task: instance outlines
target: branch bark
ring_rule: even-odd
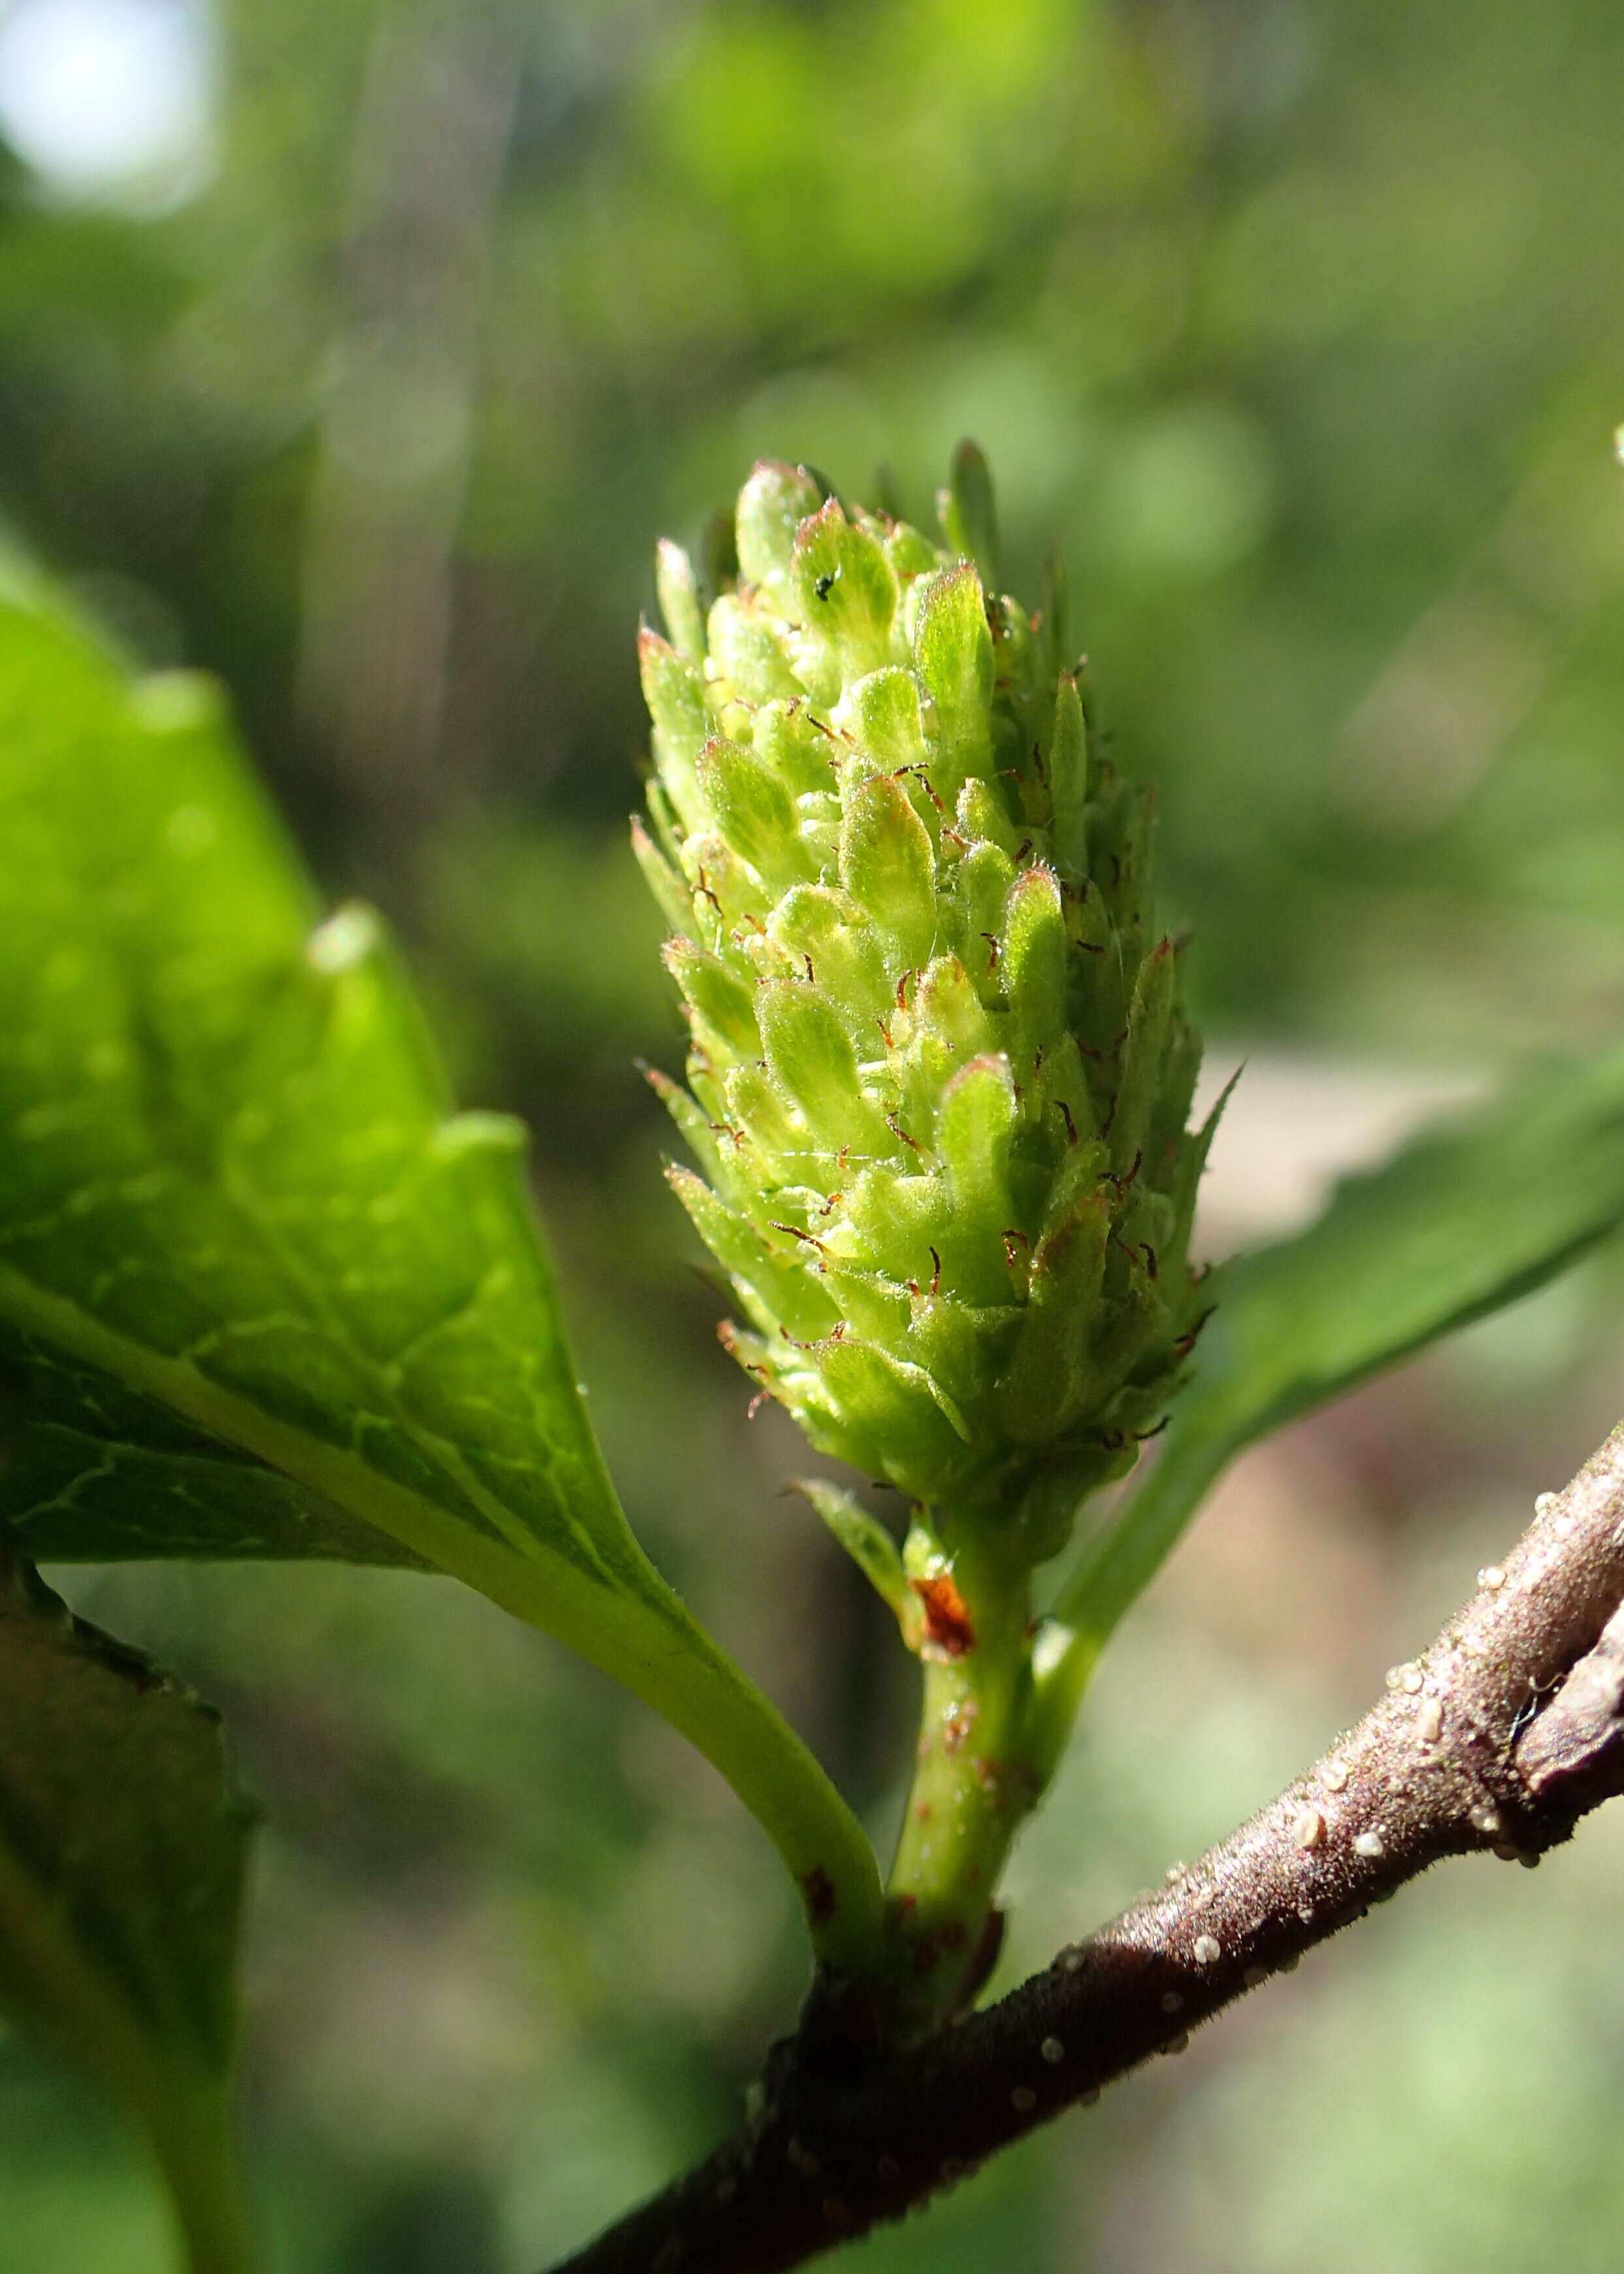
[[[993,2007],[903,2052],[883,2057],[862,2041],[860,2005],[816,1992],[798,2035],[774,2049],[756,2116],[701,2165],[560,2265],[555,2274],[779,2274],[916,2206],[1001,2149],[1159,2053],[1179,2050],[1188,2032],[1357,1919],[1441,1856],[1480,1851],[1526,1864],[1570,1836],[1580,1816],[1624,1788],[1624,1427],[1620,1427],[1563,1492],[1540,1496],[1533,1524],[1502,1565],[1485,1567],[1476,1592],[1420,1657],[1387,1673],[1386,1695],[1321,1759],[1233,1835]]]

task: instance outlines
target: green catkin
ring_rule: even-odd
[[[643,634],[643,679],[654,727],[650,832],[635,824],[637,855],[672,932],[665,953],[693,1028],[688,1090],[656,1083],[710,1182],[680,1169],[672,1181],[750,1320],[724,1337],[756,1386],[790,1410],[816,1447],[963,1521],[996,1526],[1019,1562],[1054,1554],[1083,1495],[1127,1469],[1178,1384],[1203,1306],[1186,1254],[1194,1193],[1211,1130],[1186,1127],[1200,1048],[1179,1006],[1177,954],[1149,915],[1151,801],[1094,753],[1065,632],[1064,576],[1052,565],[1039,615],[988,589],[997,555],[993,497],[979,454],[965,451],[942,508],[949,550],[885,515],[844,508],[803,469],[760,463],[741,492],[733,525],[737,566],[706,608],[687,556],[663,542],[657,576],[668,638]]]

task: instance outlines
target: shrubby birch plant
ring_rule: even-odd
[[[33,1568],[87,1560],[335,1558],[459,1578],[627,1685],[712,1760],[779,1850],[807,1916],[813,1987],[741,2134],[572,2263],[676,2274],[788,2267],[925,2197],[978,2158],[1131,2067],[1438,1855],[1475,1846],[1537,1856],[1613,1785],[1624,1455],[1607,1448],[1341,1755],[1169,1893],[981,2014],[1009,1846],[1052,1776],[1101,1649],[1223,1466],[1241,1448],[1455,1325],[1538,1285],[1624,1217],[1624,1050],[1539,1072],[1473,1124],[1433,1133],[1337,1194],[1318,1224],[1211,1274],[1192,1260],[1192,1219],[1213,1122],[1191,1122],[1199,1048],[1181,1002],[1182,948],[1154,912],[1151,794],[1105,754],[1056,565],[1032,609],[1001,591],[990,478],[966,446],[940,500],[940,539],[788,465],[758,465],[703,568],[662,545],[657,582],[664,629],[640,642],[655,759],[635,849],[660,907],[691,1036],[683,1083],[654,1075],[688,1156],[670,1178],[742,1315],[722,1330],[750,1386],[888,1499],[809,1477],[803,1494],[879,1592],[921,1669],[921,1726],[900,1832],[885,1878],[866,1830],[774,1706],[688,1612],[635,1540],[588,1422],[513,1122],[455,1108],[397,953],[369,910],[323,911],[208,685],[176,674],[136,681],[41,578],[11,564],[0,598],[0,2006],[39,2051],[106,2090],[154,2150],[193,2274],[247,2274],[254,2251],[229,2123],[238,1909],[247,1834],[207,1709],[132,1653],[75,1621]]]

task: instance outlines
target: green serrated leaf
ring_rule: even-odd
[[[1322,1216],[1304,1231],[1228,1266],[1217,1284],[1218,1307],[1199,1343],[1196,1379],[1179,1402],[1161,1457],[1064,1588],[1054,1611],[1056,1638],[1049,1679],[1056,1725],[1069,1716],[1107,1638],[1169,1553],[1213,1481],[1244,1448],[1455,1329],[1539,1287],[1624,1219],[1624,1048],[1581,1064],[1545,1067],[1522,1082],[1489,1112],[1423,1135],[1380,1170],[1343,1182]]]
[[[876,1867],[857,1825],[775,1712],[697,1627],[630,1534],[585,1416],[527,1187],[522,1131],[502,1117],[455,1113],[402,971],[376,917],[355,908],[322,922],[297,861],[243,765],[213,691],[190,678],[138,685],[48,603],[0,596],[0,1515],[34,1558],[339,1555],[449,1571],[575,1648],[661,1710],[716,1762],[778,1841],[819,1914],[825,1948],[870,1931]]]
[[[0,2011],[36,2049],[109,2096],[147,2138],[166,2172],[198,2274],[244,2274],[251,2255],[231,2143],[229,2077],[235,2034],[235,1962],[250,1818],[228,1786],[217,1717],[182,1687],[71,1615],[0,1538]]]

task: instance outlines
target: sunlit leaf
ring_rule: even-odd
[[[213,689],[175,676],[137,685],[45,599],[14,589],[0,597],[0,1514],[33,1558],[341,1555],[448,1570],[575,1648],[660,1708],[720,1765],[806,1881],[820,1871],[861,1909],[875,1868],[855,1825],[778,1715],[699,1630],[627,1527],[585,1415],[528,1191],[521,1127],[502,1117],[455,1113],[401,968],[376,917],[355,907],[321,922],[310,885],[239,757]]]

